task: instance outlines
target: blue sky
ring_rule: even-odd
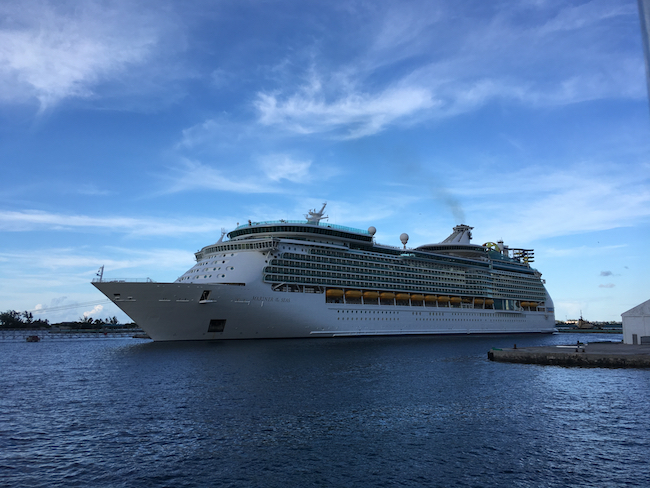
[[[5,0],[0,7],[0,310],[41,310],[35,316],[55,321],[114,316],[127,320],[89,284],[102,264],[107,278],[148,278],[172,282],[193,264],[193,253],[246,220],[296,219],[326,201],[329,222],[361,228],[375,225],[379,243],[398,245],[401,232],[408,232],[411,246],[442,241],[459,222],[472,225],[476,244],[502,239],[512,247],[531,247],[556,304],[558,319],[620,320],[620,314],[650,297],[648,246],[650,234],[650,117],[637,5],[635,0],[401,1],[110,1]]]

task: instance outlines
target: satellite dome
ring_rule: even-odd
[[[374,236],[376,232],[376,228],[374,226],[370,226],[368,229],[368,233],[372,236]]]
[[[404,246],[406,246],[406,242],[407,244],[409,238],[408,234],[404,233],[403,232],[400,236],[400,240]]]

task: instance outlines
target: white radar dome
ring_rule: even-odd
[[[408,234],[404,233],[403,232],[400,236],[400,240],[404,246],[405,246],[408,241],[409,237]]]
[[[372,236],[374,236],[376,232],[376,228],[374,226],[370,226],[368,229],[368,233]]]

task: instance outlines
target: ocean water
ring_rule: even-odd
[[[133,339],[87,339],[33,343],[0,341],[0,487],[205,487],[296,487],[319,486],[364,487],[403,486],[462,487],[650,487],[650,370],[581,368],[493,363],[486,359],[490,348],[622,339],[620,335],[546,335],[272,340],[202,343],[155,343]]]

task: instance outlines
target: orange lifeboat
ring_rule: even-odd
[[[478,305],[482,305],[484,303],[484,299],[480,298],[475,298],[474,301],[475,304]]]
[[[425,296],[421,294],[415,294],[411,295],[411,301],[417,301],[421,302],[425,300]]]
[[[345,297],[348,298],[361,298],[362,296],[362,292],[358,290],[349,290],[345,292]]]
[[[455,303],[456,304],[461,303],[461,298],[459,297],[451,297],[450,300],[451,303]]]
[[[328,297],[332,297],[336,298],[341,297],[344,295],[344,291],[339,289],[328,289],[326,292],[326,296]]]
[[[377,292],[371,291],[367,291],[363,293],[363,296],[364,300],[377,300],[379,297],[379,293]]]
[[[406,293],[400,293],[396,294],[396,299],[399,300],[408,301],[410,298],[410,294]]]
[[[425,298],[425,302],[432,303],[432,302],[436,302],[438,299],[438,297],[434,295],[426,295]]]
[[[439,296],[438,298],[437,296],[437,301],[440,302],[449,302],[450,300],[451,299],[447,296]]]
[[[380,299],[390,300],[395,299],[395,294],[391,292],[384,292],[380,293]]]

